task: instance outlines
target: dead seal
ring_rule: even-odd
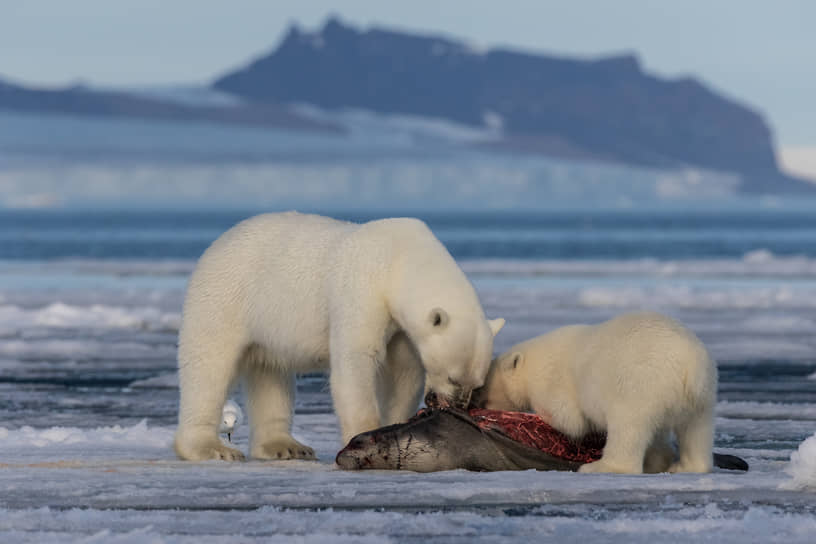
[[[384,427],[356,435],[337,455],[336,462],[341,469],[348,470],[376,469],[383,470],[408,470],[418,472],[430,472],[458,469],[477,471],[523,470],[533,469],[540,470],[576,471],[582,464],[600,459],[606,437],[600,433],[589,435],[578,443],[556,430],[535,414],[472,408],[466,411],[449,405],[440,405],[432,396],[425,400],[429,407],[422,410],[407,422]],[[747,471],[749,465],[739,457],[714,453],[714,463],[718,468]]]

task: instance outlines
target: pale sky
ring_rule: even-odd
[[[816,147],[816,11],[816,0],[690,0],[676,1],[646,0],[527,0],[477,1],[413,0],[406,2],[375,0],[254,0],[223,2],[200,0],[0,0],[0,76],[32,84],[65,84],[80,80],[98,85],[125,86],[208,82],[215,76],[273,48],[290,22],[296,21],[305,29],[317,28],[332,12],[351,24],[365,27],[373,24],[452,36],[482,47],[501,45],[532,51],[571,56],[599,56],[622,51],[635,51],[648,71],[665,76],[694,74],[716,89],[761,110],[773,127],[780,146],[814,158],[806,150]]]

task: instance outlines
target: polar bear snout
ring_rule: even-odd
[[[468,315],[450,314],[447,318],[447,328],[441,333],[415,337],[416,347],[426,372],[427,389],[448,400],[451,404],[465,407],[469,401],[473,389],[483,386],[491,361],[494,335],[498,333],[504,323],[503,319],[490,320],[476,319]]]
[[[464,387],[458,386],[450,392],[442,393],[431,388],[425,398],[426,405],[430,407],[433,406],[446,409],[451,408],[466,410],[470,407],[473,388]]]
[[[466,409],[469,405],[472,392],[476,387],[470,384],[470,379],[467,384],[460,382],[449,376],[445,377],[439,376],[429,376],[427,389],[428,393],[438,398],[445,407],[453,407],[462,409]]]
[[[467,409],[470,403],[472,394],[473,388],[465,387],[455,383],[455,388],[454,393],[451,398],[451,404],[456,408],[463,409]]]

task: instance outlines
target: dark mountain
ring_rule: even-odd
[[[351,107],[383,112],[439,117],[475,126],[500,123],[506,136],[496,147],[565,156],[586,157],[643,165],[664,166],[695,166],[741,174],[747,191],[768,192],[807,190],[810,186],[780,173],[776,162],[770,129],[758,113],[718,94],[693,78],[662,79],[643,72],[636,57],[627,55],[595,60],[565,59],[498,49],[477,53],[461,43],[444,38],[414,35],[379,29],[360,31],[332,19],[317,33],[304,33],[293,26],[274,52],[216,80],[213,87],[260,103],[309,103],[328,109]]]
[[[286,107],[267,103],[223,106],[193,106],[143,97],[126,93],[93,91],[80,86],[54,90],[33,89],[0,81],[0,110],[29,111],[99,116],[131,117],[187,121],[203,121],[256,126],[341,131],[339,126],[306,118],[292,112]]]

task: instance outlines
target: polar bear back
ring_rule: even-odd
[[[607,405],[621,397],[688,409],[693,405],[711,405],[716,395],[716,367],[702,343],[691,331],[672,319],[657,313],[630,313],[597,325],[581,327],[575,336],[576,346],[570,367],[571,372],[581,396],[581,404],[587,408],[595,404]],[[659,398],[654,395],[657,390],[661,393]]]
[[[206,337],[227,327],[245,336],[239,343],[260,345],[279,362],[299,371],[316,370],[328,367],[331,323],[337,308],[346,308],[352,314],[379,296],[378,305],[396,311],[417,305],[413,302],[440,291],[453,301],[463,301],[463,312],[484,319],[471,285],[446,250],[422,221],[409,218],[392,218],[357,224],[315,215],[287,212],[258,215],[241,222],[220,236],[203,254],[191,278],[185,303],[183,329],[196,330],[194,334],[180,334],[181,339]],[[402,284],[402,290],[392,289],[395,280]],[[423,319],[432,307],[420,308]],[[372,333],[382,337],[383,332],[372,328]]]
[[[245,336],[241,341],[246,344],[257,343],[296,366],[328,360],[328,347],[325,338],[328,329],[326,285],[325,279],[331,247],[359,226],[323,217],[290,212],[256,216],[239,223],[219,237],[203,254],[191,278],[185,303],[183,328],[211,330],[228,327]],[[179,337],[201,337],[202,333]]]

